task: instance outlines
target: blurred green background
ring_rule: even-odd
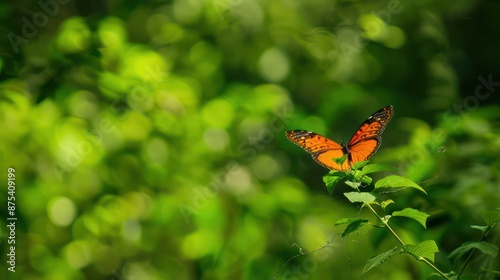
[[[383,136],[384,142],[372,161],[398,167],[397,173],[421,183],[428,196],[411,189],[387,195],[395,201],[388,212],[413,207],[431,214],[426,231],[417,222],[393,219],[396,229],[409,244],[435,239],[441,251],[435,259],[442,271],[451,270],[445,256],[466,241],[478,241],[480,233],[469,226],[482,223],[482,211],[498,208],[500,199],[500,70],[499,1],[316,1],[192,0],[160,1],[2,1],[1,5],[0,116],[1,170],[1,279],[270,279],[278,273],[276,279],[359,279],[367,258],[396,246],[396,242],[381,229],[367,229],[343,239],[338,235],[344,228],[332,226],[339,218],[372,216],[349,203],[342,194],[350,188],[339,186],[332,198],[328,196],[321,177],[329,171],[316,164],[309,155],[288,141],[283,133],[290,129],[307,129],[344,142],[371,113],[391,103],[396,111]],[[365,275],[364,279],[425,279],[431,270],[407,256],[397,256]],[[16,273],[7,271],[7,168],[16,169]],[[499,257],[472,262],[469,273],[478,271],[480,266],[498,269]],[[330,247],[291,260],[280,270],[287,260],[300,252],[295,243],[307,253],[331,241]],[[498,234],[487,241],[498,244]]]

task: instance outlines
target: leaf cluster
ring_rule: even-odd
[[[499,275],[499,271],[483,269],[474,275],[463,275],[466,266],[478,251],[485,255],[495,258],[498,253],[498,247],[486,241],[486,237],[493,231],[498,224],[500,211],[487,212],[484,217],[485,225],[481,226],[475,225],[472,228],[482,231],[483,235],[479,241],[466,242],[452,252],[448,257],[453,266],[460,272],[451,271],[446,273],[440,270],[435,264],[435,255],[439,250],[435,240],[426,240],[416,244],[407,244],[388,223],[394,217],[401,217],[416,220],[425,230],[427,220],[431,215],[410,207],[386,213],[387,206],[394,203],[394,199],[384,199],[385,194],[393,193],[406,188],[413,188],[426,194],[425,190],[411,179],[396,175],[390,175],[382,178],[375,182],[373,190],[367,192],[365,187],[374,181],[368,174],[379,172],[395,171],[395,168],[386,165],[376,164],[369,164],[368,161],[356,163],[351,169],[344,172],[336,171],[331,171],[322,178],[331,196],[337,186],[341,181],[354,190],[343,194],[351,203],[361,203],[361,207],[369,209],[377,219],[378,223],[372,223],[366,218],[342,218],[334,224],[347,226],[341,236],[344,237],[357,231],[364,226],[380,227],[387,229],[398,242],[398,246],[370,258],[366,263],[362,271],[363,275],[372,269],[382,264],[395,255],[407,254],[431,267],[435,271],[435,275],[445,279],[459,279],[463,277],[478,277],[483,274],[486,278],[492,275]],[[345,157],[333,160],[340,164],[345,161]],[[459,259],[466,258],[459,269]],[[374,206],[378,206],[379,210],[375,210]]]

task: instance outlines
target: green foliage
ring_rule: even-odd
[[[375,183],[373,192],[363,191],[360,190],[361,178],[366,176],[366,172],[358,174],[354,167],[358,168],[362,167],[371,173],[379,172],[391,169],[386,166],[379,166],[376,164],[366,165],[365,163],[360,165],[355,165],[352,170],[345,171],[343,176],[338,172],[330,172],[324,179],[327,187],[339,183],[342,178],[347,178],[355,180],[344,182],[349,186],[357,190],[356,192],[347,192],[343,195],[352,203],[359,203],[370,210],[384,227],[390,232],[400,245],[390,250],[369,258],[366,263],[362,271],[363,275],[384,263],[390,258],[395,255],[405,253],[411,255],[417,260],[423,262],[437,272],[436,275],[446,279],[454,279],[460,277],[470,258],[476,249],[482,253],[495,258],[498,253],[498,247],[490,243],[484,241],[478,242],[467,242],[455,250],[449,255],[449,259],[456,265],[456,260],[469,252],[469,257],[458,275],[453,271],[447,273],[443,272],[434,264],[435,254],[439,252],[438,246],[434,240],[429,240],[423,241],[415,245],[406,243],[389,224],[391,217],[403,217],[415,220],[421,224],[423,228],[427,228],[426,223],[430,215],[424,212],[408,207],[398,211],[394,211],[389,215],[384,216],[377,212],[371,205],[379,205],[385,212],[388,205],[393,204],[395,200],[389,199],[383,200],[380,194],[374,192],[384,188],[392,188],[396,189],[408,187],[413,188],[426,193],[420,186],[411,180],[401,176],[391,175],[381,178]],[[369,224],[369,220],[365,218],[343,218],[336,222],[335,225],[346,225],[346,228],[342,234],[343,237],[356,232],[363,226]],[[498,213],[494,212],[485,213],[483,218],[488,224],[488,226],[471,226],[474,228],[481,230],[484,238],[496,227],[498,218]],[[488,272],[495,275],[496,271],[492,270]],[[477,275],[484,273],[480,270]]]
[[[7,255],[10,251],[6,187],[0,195],[2,239],[2,279],[269,279],[297,248],[289,246],[297,242],[306,253],[289,262],[281,272],[282,279],[354,279],[361,275],[365,259],[394,247],[395,240],[383,222],[401,230],[396,234],[410,244],[434,239],[444,255],[468,242],[488,242],[498,247],[498,218],[491,214],[483,224],[480,214],[499,207],[500,163],[499,151],[500,127],[498,37],[497,30],[498,5],[491,1],[295,1],[208,0],[204,1],[41,1],[0,1],[2,36],[0,47],[0,182],[7,187],[7,168],[16,169],[16,273],[8,271]],[[396,113],[384,132],[382,145],[371,160],[379,164],[357,163],[351,173],[331,173],[323,178],[331,198],[319,186],[324,169],[286,140],[284,132],[290,129],[306,129],[325,135],[339,143],[348,140],[365,116],[391,103]],[[495,278],[500,260],[473,248],[456,258],[450,269],[436,256],[436,265],[443,270],[456,270],[455,276]],[[395,257],[365,275],[363,279],[423,279],[428,272],[411,259]],[[331,226],[343,218],[366,214],[373,207],[382,219],[350,224],[347,237],[354,242],[336,242],[344,228]],[[373,191],[373,183],[388,175],[387,171],[412,180],[428,193],[417,192],[410,182],[397,187],[393,182]],[[429,213],[426,230],[408,217],[391,218],[395,211],[407,208]],[[336,190],[353,193],[355,208]]]
[[[415,188],[425,193],[426,193],[424,189],[410,179],[403,177],[395,175],[391,175],[377,181],[375,185],[375,189],[386,188],[393,188],[393,189],[410,187],[411,188]]]
[[[376,256],[369,258],[364,267],[362,272],[363,276],[365,274],[372,269],[382,264],[390,258],[395,255],[404,253],[402,249],[398,247],[394,247],[394,248],[386,252],[380,254]]]
[[[364,218],[345,218],[336,222],[334,225],[347,225],[346,228],[342,234],[342,237],[344,237],[351,233],[355,232],[360,228],[368,223],[369,220]]]
[[[467,242],[449,254],[448,259],[449,257],[450,261],[455,262],[457,258],[461,257],[468,252],[469,252],[474,249],[478,249],[480,251],[484,254],[487,254],[493,257],[496,257],[498,253],[498,247],[493,244],[483,241],[481,242]]]
[[[365,166],[364,166],[361,171],[361,175],[365,175],[378,172],[390,171],[393,172],[397,170],[397,169],[393,167],[388,165],[378,164],[369,164]]]
[[[380,203],[380,205],[385,211],[385,208],[389,205],[394,203],[395,202],[391,199],[387,199],[389,200],[385,200]]]
[[[344,194],[348,199],[351,203],[358,202],[360,202],[364,204],[369,204],[375,202],[376,198],[373,194],[364,192],[350,192],[348,193],[344,193]]]
[[[414,257],[418,260],[421,260],[421,258],[425,258],[434,261],[434,257],[437,252],[439,252],[438,248],[434,240],[428,240],[420,243],[416,245],[405,245],[403,246],[403,250],[408,253]]]
[[[426,221],[427,219],[430,215],[426,213],[421,212],[415,209],[410,208],[406,208],[400,211],[396,211],[392,212],[392,216],[396,217],[397,216],[405,217],[413,219],[417,221],[425,228],[426,228]]]
[[[327,188],[328,192],[330,196],[332,195],[336,185],[343,179],[344,179],[344,173],[340,172],[335,172],[333,171],[328,174],[323,176],[323,181],[325,184]]]

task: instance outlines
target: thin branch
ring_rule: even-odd
[[[313,250],[309,252],[303,252],[303,248],[298,245],[299,244],[294,243],[290,246],[292,247],[294,246],[298,248],[299,250],[299,254],[293,256],[288,259],[279,269],[271,280],[274,280],[288,263],[292,260],[300,256],[304,255],[308,255],[313,253],[319,250],[321,250],[327,247],[333,248],[335,247],[330,246],[330,245],[338,235],[336,235],[331,239],[333,240],[330,240],[323,246],[319,248]]]

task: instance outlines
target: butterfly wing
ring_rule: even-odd
[[[329,169],[340,170],[347,170],[349,167],[347,161],[341,166],[332,160],[334,158],[340,158],[345,155],[344,150],[341,145],[325,137],[310,131],[300,130],[291,130],[286,132],[286,135],[289,140],[311,154],[312,158],[321,165]]]
[[[322,166],[332,170],[344,171],[348,169],[357,162],[364,161],[368,159],[377,151],[381,144],[382,140],[381,135],[393,115],[394,111],[393,106],[389,105],[372,114],[358,129],[352,137],[346,147],[335,142],[325,137],[310,131],[300,130],[295,130],[287,131],[286,135],[288,139],[312,155],[313,159]],[[346,154],[348,152],[348,159],[341,165],[336,163],[331,159],[340,158]]]
[[[386,126],[392,117],[394,112],[393,106],[389,105],[381,109],[369,117],[358,129],[349,141],[348,146],[349,152],[350,150],[349,161],[350,165],[360,161],[364,161],[368,159],[377,151],[381,144],[382,140],[381,136]]]

